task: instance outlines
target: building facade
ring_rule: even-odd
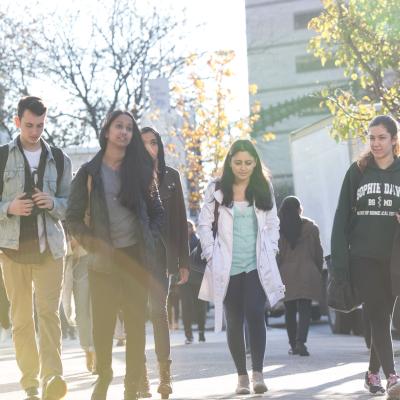
[[[246,22],[249,82],[258,86],[258,92],[254,99],[260,100],[263,110],[260,122],[255,133],[258,147],[265,162],[273,174],[275,188],[278,201],[288,194],[293,193],[292,167],[289,144],[289,133],[321,119],[327,112],[319,107],[320,100],[313,95],[326,86],[337,87],[345,87],[347,82],[341,69],[335,68],[332,64],[322,67],[318,59],[307,51],[308,43],[313,34],[307,27],[310,20],[322,12],[322,3],[318,0],[246,0]],[[266,142],[261,138],[264,132],[273,132],[276,136],[275,140]]]

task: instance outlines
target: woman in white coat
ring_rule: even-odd
[[[267,391],[262,372],[266,341],[266,332],[264,318],[265,306],[268,304],[272,306],[284,296],[284,287],[281,280],[275,257],[278,249],[279,225],[272,187],[268,176],[263,170],[261,161],[254,146],[250,140],[237,140],[232,145],[225,159],[222,176],[218,180],[211,182],[206,191],[204,202],[199,218],[199,227],[198,231],[203,251],[203,257],[208,261],[199,295],[202,300],[215,302],[215,330],[220,331],[222,327],[223,309],[226,316],[228,345],[238,374],[237,394],[250,394],[250,386],[246,365],[245,344],[243,330],[245,317],[249,328],[252,365],[252,379],[254,393],[262,393]],[[217,231],[214,239],[213,229],[214,215],[218,215],[217,224]]]

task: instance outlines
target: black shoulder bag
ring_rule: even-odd
[[[358,308],[361,304],[356,292],[353,287],[350,279],[338,282],[330,276],[327,288],[327,305],[331,308],[337,311],[348,313]],[[348,223],[348,233],[350,233],[355,224],[356,212],[356,202],[357,190],[363,174],[358,170],[358,172],[353,181],[352,206],[352,214],[349,222]]]

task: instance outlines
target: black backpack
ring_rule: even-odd
[[[57,191],[58,193],[60,183],[64,170],[64,156],[62,150],[59,148],[54,146],[50,146],[56,165],[57,175]],[[8,159],[9,149],[9,144],[4,145],[0,146],[0,199],[1,201],[3,191],[4,179],[4,172],[6,164]]]

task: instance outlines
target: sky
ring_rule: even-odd
[[[193,42],[198,46],[200,50],[209,51],[224,49],[233,49],[237,54],[234,67],[237,78],[237,84],[234,90],[239,98],[238,102],[242,103],[241,108],[247,110],[248,104],[248,94],[247,52],[246,37],[245,8],[245,0],[169,0],[179,9],[179,5],[183,5],[187,8],[188,20],[198,21],[198,23],[205,23],[205,28],[193,33]]]
[[[232,81],[232,91],[235,99],[232,105],[232,109],[237,110],[243,117],[248,111],[248,86],[245,18],[245,0],[136,0],[136,4],[140,7],[156,6],[161,13],[165,10],[176,12],[179,16],[185,8],[188,26],[202,26],[198,29],[191,29],[189,33],[189,40],[193,49],[201,52],[225,49],[234,50],[237,55],[233,67],[235,77]],[[68,1],[52,0],[38,0],[38,6],[32,7],[32,12],[40,14],[43,10],[56,8],[60,11],[64,8],[72,7],[75,2],[86,7],[89,12],[101,12],[101,8],[95,6],[99,3],[95,0],[72,0]],[[10,4],[15,7],[33,4],[33,0],[1,0],[0,7],[5,7]],[[38,85],[37,91],[48,90]],[[42,92],[37,94],[43,96]]]

